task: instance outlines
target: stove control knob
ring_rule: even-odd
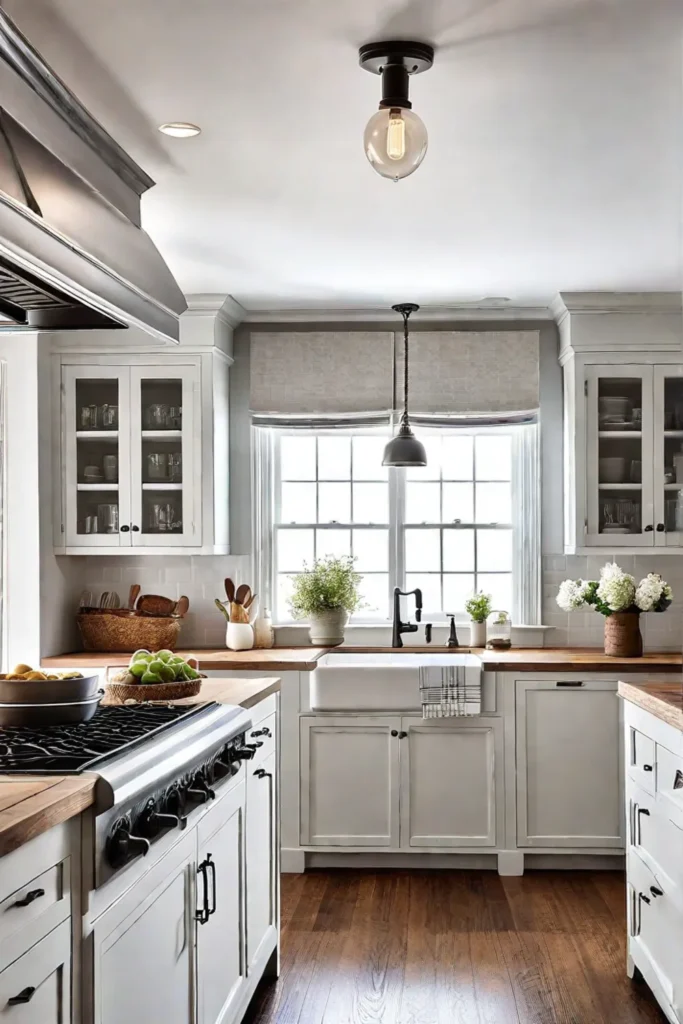
[[[164,813],[158,810],[154,801],[150,799],[141,814],[137,819],[135,823],[136,827],[143,837],[149,838],[153,838],[159,834],[164,829],[180,827],[180,816],[170,813]]]
[[[235,756],[240,759],[252,759],[256,752],[257,746],[245,744],[234,749]]]
[[[209,785],[203,772],[197,772],[186,792],[187,797],[194,802],[203,803],[215,798],[215,792]]]
[[[221,756],[216,759],[213,766],[214,775],[216,779],[220,779],[231,776],[234,772],[234,763],[227,759],[227,753],[223,752]]]
[[[184,798],[182,790],[178,786],[174,786],[167,794],[163,802],[164,811],[176,818],[178,827],[182,830],[186,827],[188,817],[184,814],[185,804]]]
[[[138,855],[146,855],[150,848],[150,842],[144,837],[133,835],[130,830],[131,826],[129,819],[121,819],[116,824],[107,842],[106,851],[107,859],[112,867],[120,867]]]

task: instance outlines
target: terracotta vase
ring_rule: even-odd
[[[611,657],[632,658],[643,657],[643,644],[639,621],[640,616],[638,612],[615,612],[605,618],[604,629],[604,647],[605,655]]]

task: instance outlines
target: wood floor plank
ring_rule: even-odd
[[[282,974],[277,983],[261,985],[244,1024],[667,1024],[647,986],[629,981],[625,972],[626,939],[624,875],[614,872],[530,872],[522,878],[500,878],[492,872],[320,871],[282,878]]]

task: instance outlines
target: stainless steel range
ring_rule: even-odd
[[[94,773],[97,777],[95,793],[94,883],[97,888],[134,859],[146,856],[154,842],[173,829],[184,829],[193,812],[216,797],[216,788],[239,772],[242,762],[253,757],[261,741],[245,744],[245,732],[251,725],[249,714],[240,707],[210,703],[192,707],[173,705],[128,705],[100,708],[88,723],[42,728],[11,728],[0,730],[0,773],[67,774]]]

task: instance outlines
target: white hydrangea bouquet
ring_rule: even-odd
[[[614,656],[638,656],[642,654],[642,641],[638,619],[641,612],[664,612],[672,603],[673,595],[671,587],[658,573],[650,573],[637,584],[634,577],[624,571],[615,563],[607,563],[601,571],[599,581],[587,580],[566,580],[561,583],[557,597],[557,603],[562,610],[568,612],[583,608],[591,608],[606,617],[605,628],[605,653]]]

